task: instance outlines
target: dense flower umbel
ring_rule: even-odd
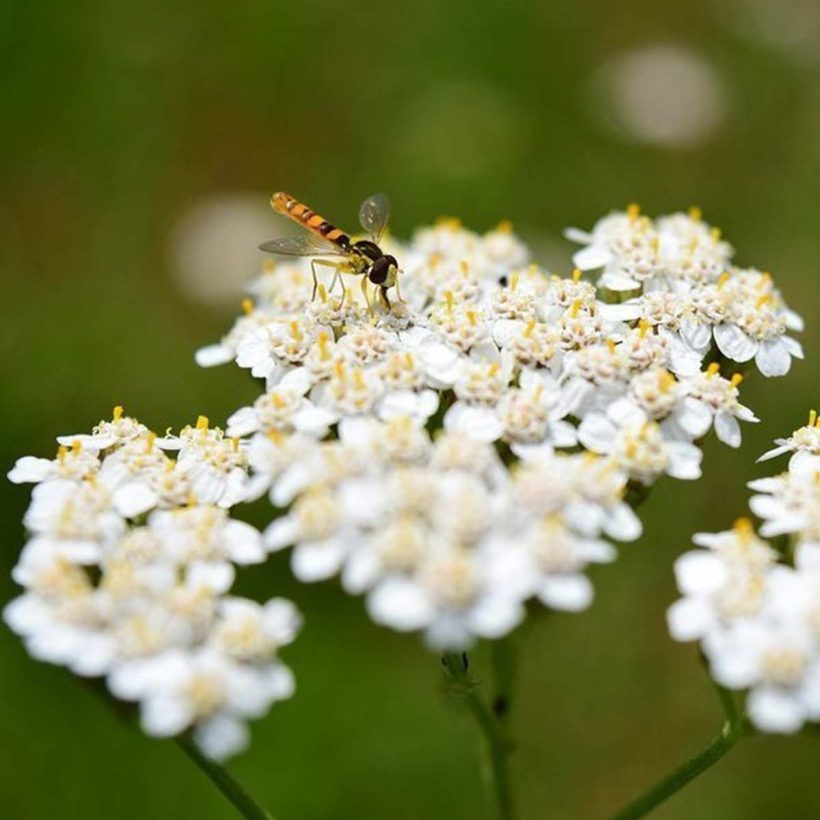
[[[797,431],[790,439],[778,440],[778,450],[765,455],[771,457],[795,450],[786,473],[753,481],[749,485],[756,493],[749,502],[753,513],[763,521],[757,536],[750,521],[742,518],[730,532],[696,535],[694,542],[703,549],[687,552],[676,561],[675,572],[683,597],[669,609],[669,626],[674,639],[699,640],[710,664],[712,674],[719,683],[733,689],[749,689],[746,706],[751,721],[762,731],[789,733],[797,731],[808,721],[820,722],[820,455],[818,451],[816,417],[814,411],[807,426]],[[769,543],[760,537],[778,539]]]
[[[238,440],[230,441],[203,418],[176,437],[161,439],[116,407],[112,421],[100,423],[91,435],[63,436],[56,460],[21,458],[9,475],[13,482],[36,482],[25,523],[31,535],[12,574],[26,592],[6,606],[4,617],[34,657],[65,666],[82,676],[105,676],[111,692],[122,699],[139,702],[142,725],[149,734],[169,737],[192,727],[197,743],[207,755],[221,760],[247,745],[246,719],[262,715],[274,701],[289,697],[294,687],[291,671],[277,659],[276,649],[293,641],[301,619],[291,603],[277,598],[263,605],[230,595],[235,565],[262,562],[267,555],[261,534],[250,525],[230,518],[225,508],[230,505],[234,487],[246,488],[246,455]],[[180,450],[175,461],[163,448]]]
[[[741,423],[758,421],[738,400],[742,375],[721,362],[754,360],[765,375],[783,374],[801,350],[784,332],[801,324],[786,307],[768,274],[731,267],[731,247],[694,212],[649,220],[634,207],[600,221],[590,233],[568,232],[584,244],[571,277],[553,276],[529,261],[529,251],[505,223],[482,237],[449,218],[418,232],[409,244],[388,243],[401,264],[402,299],[369,309],[355,280],[343,294],[321,281],[311,302],[309,262],[287,260],[269,266],[252,286],[241,317],[223,341],[198,351],[197,361],[205,366],[232,360],[265,382],[263,394],[229,418],[228,433],[240,437],[251,475],[243,490],[248,500],[266,494],[281,514],[264,534],[268,549],[292,548],[292,568],[300,579],[313,582],[339,573],[347,591],[363,595],[374,620],[400,630],[423,630],[431,647],[458,649],[479,637],[500,637],[519,624],[529,598],[566,611],[584,609],[593,598],[586,565],[613,559],[615,549],[604,539],[631,540],[640,535],[640,522],[623,498],[665,474],[686,480],[699,477],[702,454],[697,442],[713,428],[718,438],[733,447],[741,445]],[[583,279],[583,270],[604,269],[598,286]],[[231,501],[235,489],[225,477],[219,486]]]
[[[13,573],[25,592],[5,608],[5,618],[35,657],[67,666],[79,675],[104,676],[113,695],[138,703],[145,731],[167,737],[191,728],[198,743],[211,757],[224,758],[247,743],[246,721],[293,692],[293,678],[276,654],[299,630],[294,606],[277,598],[263,605],[230,595],[235,565],[261,562],[271,550],[290,548],[293,572],[304,582],[339,575],[346,591],[364,596],[372,619],[400,631],[422,631],[431,648],[461,650],[477,638],[499,638],[520,624],[529,600],[568,612],[585,609],[594,597],[586,568],[616,557],[612,541],[634,541],[642,527],[629,502],[663,475],[695,480],[702,469],[699,442],[711,429],[729,446],[741,445],[741,423],[758,421],[740,401],[741,375],[730,362],[754,361],[765,376],[784,374],[801,348],[785,331],[800,329],[800,318],[786,307],[769,274],[731,266],[731,247],[694,212],[649,220],[634,207],[602,219],[590,233],[567,232],[584,246],[569,277],[553,276],[529,261],[529,250],[505,223],[482,237],[451,219],[423,229],[406,246],[389,240],[383,248],[401,261],[402,298],[367,300],[355,280],[343,291],[319,281],[314,299],[309,261],[271,263],[251,286],[240,317],[223,341],[197,351],[203,367],[234,361],[265,384],[257,400],[232,414],[223,433],[202,417],[175,435],[158,436],[119,409],[89,435],[60,436],[56,459],[22,457],[8,475],[11,481],[36,483],[24,522],[31,536]],[[761,725],[789,729],[816,715],[818,617],[816,611],[818,430],[814,419],[771,453],[794,451],[789,474],[757,483],[754,504],[765,537],[789,533],[796,541],[795,566],[787,566],[746,528],[699,542],[713,549],[679,564],[686,597],[671,619],[679,638],[701,638],[721,681],[755,688],[749,707]],[[263,534],[228,515],[231,506],[267,495],[278,514]],[[597,286],[582,276],[602,268]]]

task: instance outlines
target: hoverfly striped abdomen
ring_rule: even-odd
[[[350,237],[341,230],[292,196],[284,192],[277,192],[272,196],[271,203],[274,210],[298,222],[314,233],[324,238],[345,250],[350,250]]]

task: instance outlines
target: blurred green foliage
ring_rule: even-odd
[[[401,3],[243,0],[233,3],[97,0],[71,5],[30,0],[0,5],[2,276],[0,462],[8,467],[22,453],[50,454],[55,433],[86,430],[118,403],[154,427],[178,426],[203,412],[218,421],[253,396],[255,387],[235,368],[198,372],[191,358],[195,347],[221,335],[234,310],[209,311],[186,300],[172,282],[167,242],[178,217],[201,198],[250,191],[265,209],[266,192],[284,187],[348,225],[366,193],[389,191],[398,235],[445,212],[483,230],[504,217],[551,250],[553,263],[568,269],[570,247],[555,240],[565,223],[588,226],[598,215],[635,199],[652,213],[698,204],[739,249],[738,261],[773,270],[788,299],[810,322],[803,340],[810,358],[782,381],[747,380],[744,396],[764,422],[746,431],[741,452],[708,446],[703,481],[662,482],[643,509],[647,532],[639,544],[626,546],[618,563],[595,572],[599,600],[582,616],[544,616],[522,639],[520,690],[514,713],[517,779],[523,818],[600,818],[700,746],[719,726],[719,708],[692,648],[671,643],[663,616],[674,595],[671,564],[695,529],[722,529],[746,509],[744,481],[762,472],[752,462],[771,439],[802,424],[815,388],[820,227],[820,90],[817,64],[786,49],[745,40],[731,25],[744,3],[708,2],[462,0]],[[230,767],[280,819],[485,817],[472,727],[444,696],[438,660],[415,639],[378,630],[334,584],[298,588],[281,556],[241,578],[248,595],[292,595],[307,615],[307,628],[287,657],[298,675],[299,693],[253,727],[253,748]],[[149,740],[117,720],[100,700],[66,672],[31,661],[6,629],[0,630],[0,815],[5,818],[230,818],[232,810],[172,744]],[[688,45],[713,62],[728,98],[725,121],[707,141],[685,151],[645,147],[614,133],[592,102],[590,80],[612,53],[657,42]],[[657,814],[658,818],[804,818],[820,815],[818,738],[751,739]],[[8,573],[22,544],[27,488],[5,486],[1,492],[4,529],[0,600],[15,594]],[[479,677],[487,662],[482,648],[476,658]]]

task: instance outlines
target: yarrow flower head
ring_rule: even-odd
[[[816,429],[816,413],[812,413],[808,426],[797,431],[791,439],[778,440],[779,447],[765,456],[772,457],[796,449],[802,457],[793,457],[785,474],[754,480],[749,485],[756,493],[750,500],[751,511],[762,521],[757,535],[750,519],[740,519],[730,532],[695,535],[695,544],[703,548],[685,553],[676,561],[675,572],[682,598],[669,609],[669,629],[675,640],[700,641],[714,679],[730,689],[747,690],[746,709],[752,723],[763,732],[794,733],[808,722],[820,722],[820,457],[811,446],[812,431]]]
[[[398,631],[419,631],[434,650],[463,650],[477,639],[500,639],[521,623],[532,604],[577,613],[594,600],[589,567],[616,558],[615,542],[634,541],[642,532],[633,502],[664,475],[692,481],[701,475],[701,440],[710,430],[731,447],[741,444],[741,424],[758,420],[740,401],[741,364],[753,359],[764,376],[782,375],[803,352],[787,332],[801,327],[767,274],[731,265],[732,248],[695,212],[651,220],[634,207],[605,217],[588,233],[570,229],[566,235],[584,245],[567,277],[540,268],[508,222],[481,236],[449,218],[421,230],[408,242],[351,238],[286,194],[275,195],[274,207],[335,244],[348,263],[317,259],[314,240],[274,240],[263,247],[290,255],[267,265],[250,287],[239,317],[224,338],[197,351],[196,362],[206,367],[233,361],[260,382],[259,396],[231,414],[223,431],[203,416],[174,434],[157,435],[118,408],[89,434],[60,437],[55,459],[22,457],[8,475],[13,482],[36,484],[24,523],[31,536],[13,573],[24,593],[5,608],[5,619],[34,656],[104,680],[115,697],[138,704],[145,732],[164,737],[190,730],[205,754],[222,759],[247,745],[247,722],[293,692],[293,677],[277,653],[298,633],[300,618],[292,603],[277,598],[262,604],[230,594],[236,566],[259,563],[272,551],[288,549],[294,576],[307,583],[338,576],[346,592],[362,596],[371,619]],[[818,562],[816,504],[805,478],[818,453],[814,418],[776,451],[795,450],[790,477],[758,487],[757,506],[768,533],[801,533],[796,567],[779,566],[772,550],[743,527],[703,543],[711,552],[680,563],[687,600],[674,619],[676,635],[703,641],[712,657],[746,644],[740,625],[755,623],[755,662],[743,655],[745,676],[722,675],[743,686],[768,685],[800,705],[800,720],[813,716],[815,615],[787,655],[772,653],[771,611],[796,613],[812,597],[804,568]],[[275,512],[263,533],[230,515],[234,506],[267,497]],[[361,223],[375,229],[385,215],[385,200],[376,196],[363,205]],[[583,273],[601,269],[596,283]]]
[[[631,540],[640,535],[640,522],[624,499],[665,475],[691,480],[700,476],[702,455],[698,444],[711,428],[729,446],[740,445],[740,423],[758,420],[739,400],[741,372],[720,373],[727,324],[751,335],[765,372],[775,346],[798,354],[784,330],[798,323],[768,277],[731,267],[732,248],[695,212],[651,220],[634,207],[603,219],[590,233],[568,232],[585,245],[570,276],[560,277],[540,268],[507,222],[483,236],[448,218],[418,231],[407,245],[390,239],[389,251],[400,264],[401,293],[378,299],[368,282],[340,289],[337,268],[324,280],[313,264],[290,258],[272,264],[249,288],[254,297],[225,341],[198,353],[200,364],[214,363],[229,348],[238,364],[266,383],[261,397],[232,416],[227,427],[248,459],[247,500],[267,493],[281,514],[265,532],[267,549],[292,549],[292,571],[305,582],[339,575],[346,591],[364,595],[371,618],[398,630],[422,630],[431,647],[462,649],[478,637],[502,637],[520,622],[531,597],[555,608],[575,610],[589,606],[593,592],[584,568],[615,557],[608,539]],[[597,284],[584,278],[584,270],[604,269]],[[305,301],[306,283],[317,275],[313,298]],[[291,245],[276,241],[265,246],[272,250]]]
[[[164,440],[116,408],[112,422],[101,422],[92,434],[63,437],[55,461],[23,457],[9,474],[12,481],[36,483],[24,522],[31,535],[12,574],[25,591],[5,608],[4,619],[22,637],[33,657],[61,665],[82,676],[104,677],[113,695],[139,704],[143,728],[151,735],[170,736],[191,729],[204,753],[219,760],[241,750],[249,742],[245,720],[262,715],[273,702],[289,697],[295,688],[291,671],[277,658],[278,649],[294,640],[301,618],[292,603],[276,598],[263,605],[230,594],[235,566],[262,562],[267,555],[261,534],[249,524],[229,518],[230,488],[239,471],[247,482],[245,451],[204,420]],[[177,459],[169,458],[164,449],[179,450]]]

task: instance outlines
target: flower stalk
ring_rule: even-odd
[[[494,807],[496,820],[513,820],[514,815],[509,766],[509,757],[512,748],[505,725],[509,711],[511,675],[507,661],[502,661],[502,655],[494,659],[496,686],[492,704],[488,706],[478,692],[479,684],[470,672],[469,656],[465,653],[444,653],[442,663],[452,683],[452,692],[459,697],[474,720],[482,737],[485,755],[482,770],[486,788]]]
[[[204,755],[190,737],[182,736],[176,739],[176,743],[210,780],[230,803],[234,806],[241,816],[247,820],[273,820],[272,816],[250,795],[240,783],[233,778],[223,766]]]
[[[716,690],[725,714],[725,721],[718,735],[702,750],[660,780],[613,816],[612,820],[637,820],[644,817],[722,759],[743,735],[748,733],[749,727],[745,716],[739,708],[732,692],[715,683]]]

